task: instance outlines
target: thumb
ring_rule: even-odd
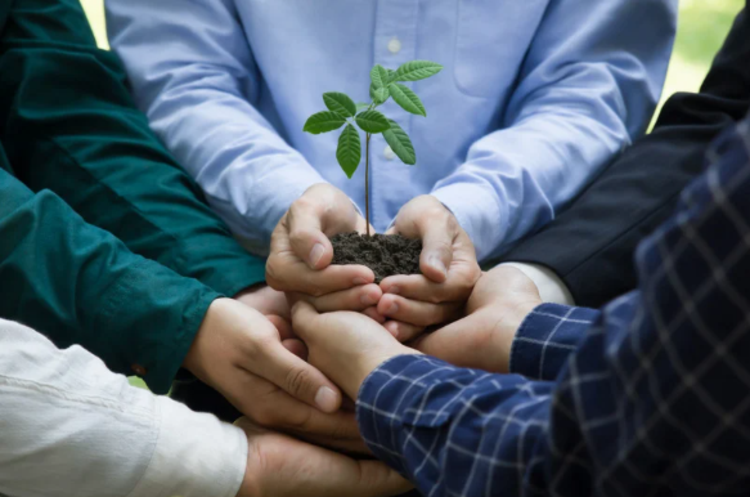
[[[323,231],[323,223],[322,216],[318,213],[318,209],[313,206],[297,201],[291,207],[287,215],[286,224],[290,245],[294,254],[306,263],[312,270],[320,270],[326,268],[331,262],[333,258],[333,248],[330,241]]]
[[[427,278],[437,283],[442,283],[448,278],[448,269],[452,263],[453,255],[453,242],[455,235],[453,231],[449,229],[442,223],[432,223],[427,220],[425,220],[421,235],[423,247],[420,257],[420,269]]]
[[[315,337],[311,326],[320,315],[314,306],[305,300],[300,299],[292,306],[292,321],[295,334],[304,341],[314,341]]]

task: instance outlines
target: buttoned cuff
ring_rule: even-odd
[[[528,263],[512,262],[505,262],[500,265],[513,267],[523,272],[528,278],[532,280],[538,290],[543,302],[548,303],[554,303],[566,305],[575,305],[574,299],[568,288],[565,284],[552,269],[541,265]]]
[[[481,185],[468,183],[455,183],[437,188],[431,194],[442,203],[453,213],[461,227],[466,231],[473,243],[480,262],[493,255],[500,247],[506,231],[508,222],[507,209],[501,209],[500,200],[495,192]]]
[[[101,307],[94,324],[93,329],[109,330],[107,334],[97,336],[96,341],[87,344],[93,352],[102,357],[112,370],[125,374],[135,374],[143,378],[153,392],[163,394],[167,393],[201,325],[211,303],[222,296],[195,280],[178,276],[170,270],[152,261],[143,259],[132,265],[119,276],[102,297]]]
[[[523,375],[527,378],[550,381],[556,379],[571,353],[575,350],[589,328],[600,316],[600,310],[547,303],[535,308],[524,320],[518,330],[511,347],[509,368],[511,373]]]
[[[203,497],[207,496],[224,497],[235,497],[243,480],[246,468],[248,451],[247,438],[242,430],[232,425],[220,422],[214,415],[196,413],[179,403],[165,397],[158,397],[155,402],[156,418],[159,425],[158,440],[148,466],[142,478],[128,497]]]

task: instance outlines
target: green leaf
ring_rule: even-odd
[[[442,65],[432,62],[424,60],[418,60],[414,61],[408,62],[398,68],[394,75],[394,81],[415,81],[428,78],[438,73],[443,69]]]
[[[357,110],[358,112],[365,109],[369,108],[370,104],[365,102],[358,102],[356,105]]]
[[[377,64],[372,68],[370,75],[373,86],[375,90],[386,87],[389,83],[389,79],[388,70],[381,66],[382,65]]]
[[[380,105],[386,101],[389,96],[389,92],[388,87],[380,88],[376,88],[371,83],[370,90],[370,95],[376,105]]]
[[[393,120],[389,120],[390,129],[384,132],[383,131],[383,136],[391,148],[395,153],[405,164],[412,165],[416,165],[416,155],[411,140],[405,131]]]
[[[387,69],[388,75],[388,80],[389,84],[395,81],[395,77],[396,71],[389,69]]]
[[[344,93],[334,92],[323,93],[323,99],[326,106],[329,110],[338,114],[344,117],[352,117],[357,113],[356,105],[352,99]]]
[[[350,180],[357,169],[361,159],[361,143],[359,133],[353,125],[347,124],[340,136],[338,142],[338,146],[336,156],[340,166]]]
[[[397,103],[405,110],[411,113],[418,115],[426,116],[426,111],[419,97],[409,88],[399,83],[392,83],[389,88],[391,95],[396,103]]]
[[[359,127],[366,132],[372,134],[376,134],[388,130],[390,126],[387,118],[383,114],[376,110],[368,110],[361,113],[356,116],[356,122]]]
[[[341,127],[346,122],[345,118],[334,112],[324,111],[312,115],[306,122],[304,126],[303,131],[316,134],[332,131]]]

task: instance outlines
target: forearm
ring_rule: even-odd
[[[383,364],[370,375],[360,390],[357,403],[358,420],[363,437],[376,456],[413,481],[421,493],[435,495],[485,495],[522,495],[524,487],[522,477],[537,454],[534,447],[543,440],[547,430],[551,383],[533,382],[516,375],[494,375],[475,370],[456,368],[441,361],[424,356],[410,355],[397,357]]]
[[[750,50],[750,20],[744,12],[738,18],[698,94],[680,93],[671,97],[664,106],[653,132],[635,143],[627,150],[551,224],[504,255],[503,260],[541,264],[551,268],[561,277],[578,304],[597,307],[637,286],[634,253],[639,242],[672,214],[680,191],[704,170],[704,156],[711,142],[725,129],[745,117],[750,109],[750,66],[744,63]],[[561,243],[565,244],[567,250],[556,250]]]
[[[0,57],[0,70],[7,76],[0,83],[0,110],[6,121],[1,138],[18,176],[33,190],[50,189],[61,197],[89,222],[112,233],[123,241],[131,251],[157,261],[182,275],[198,279],[218,291],[230,296],[264,279],[264,262],[247,254],[205,203],[199,189],[152,134],[145,116],[137,111],[127,89],[125,73],[114,54],[97,49],[80,4],[71,0],[57,1],[53,7],[34,0],[21,0],[14,3],[13,12],[5,26],[0,44],[14,48]],[[53,30],[52,18],[66,20]]]
[[[45,333],[60,347],[79,343],[103,359],[111,369],[126,374],[140,373],[154,390],[161,393],[167,391],[188,350],[210,304],[219,295],[194,280],[179,276],[166,268],[129,252],[123,244],[109,234],[85,223],[68,206],[52,193],[44,192],[35,195],[0,168],[0,282],[0,316],[24,322]]]
[[[437,184],[433,193],[450,208],[475,242],[480,259],[498,255],[512,243],[547,223],[619,152],[644,132],[662,88],[676,27],[676,0],[616,0],[594,4],[573,0],[551,1],[518,76],[518,82],[496,130],[475,142],[469,149],[464,164],[452,175]],[[639,24],[641,28],[637,36],[617,29],[615,25]]]
[[[0,453],[0,493],[28,497],[47,497],[51,495],[77,497],[125,496],[132,497],[202,497],[206,495],[229,497],[236,495],[245,470],[247,443],[242,431],[205,414],[198,414],[169,399],[129,385],[125,377],[110,373],[102,362],[82,348],[76,346],[61,351],[40,334],[18,324],[0,320],[0,397],[0,430],[3,434],[3,449]]]
[[[309,187],[325,181],[307,162],[301,154],[288,145],[261,111],[253,105],[262,87],[261,76],[236,15],[234,2],[225,0],[198,3],[181,0],[166,0],[154,3],[148,0],[108,0],[107,5],[108,27],[113,48],[126,65],[137,103],[148,116],[153,129],[205,192],[210,204],[242,241],[256,253],[267,253],[272,230],[292,203]]]

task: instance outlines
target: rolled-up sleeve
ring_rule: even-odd
[[[549,222],[609,160],[644,133],[662,90],[676,29],[677,0],[612,0],[601,2],[573,0],[552,0],[520,71],[517,85],[501,120],[501,129],[482,137],[470,146],[464,163],[454,173],[437,183],[432,193],[452,211],[474,242],[480,260],[497,255],[512,243]]]

